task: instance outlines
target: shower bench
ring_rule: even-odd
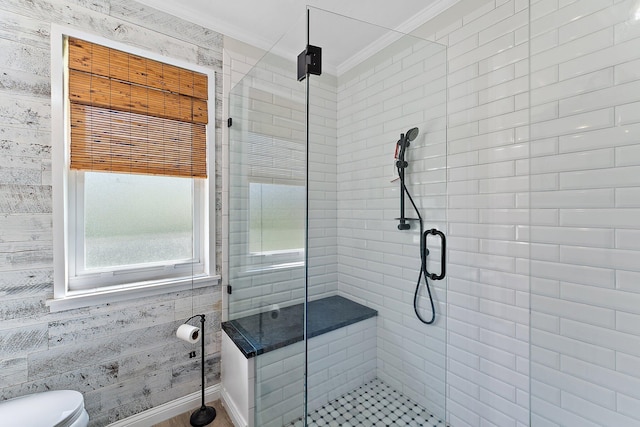
[[[304,366],[305,362],[304,329],[304,304],[297,304],[276,310],[272,310],[222,323],[222,398],[236,426],[283,426],[300,417],[303,412]],[[308,410],[313,410],[376,377],[376,321],[377,311],[340,296],[331,296],[309,302],[307,311],[308,357]]]

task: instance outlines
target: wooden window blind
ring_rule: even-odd
[[[208,121],[207,98],[208,91],[206,75],[99,45],[69,36],[68,43],[69,92],[71,120],[71,169],[205,178],[207,174],[206,153],[206,125]]]

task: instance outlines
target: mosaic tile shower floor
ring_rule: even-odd
[[[327,426],[332,427],[360,427],[393,426],[448,427],[445,423],[432,415],[425,409],[416,404],[400,393],[390,387],[379,379],[375,379],[356,389],[325,405],[308,415],[308,427],[315,427]],[[286,427],[303,427],[303,420],[299,419]]]

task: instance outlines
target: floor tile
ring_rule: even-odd
[[[379,379],[375,379],[308,414],[307,423],[309,427],[359,427],[394,426],[448,427],[445,423],[431,414],[425,409],[416,404],[403,395],[386,384]],[[302,427],[304,423],[302,419],[298,419],[286,427]]]

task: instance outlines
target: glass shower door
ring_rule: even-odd
[[[343,424],[361,422],[401,424],[401,420],[445,421],[447,280],[429,280],[429,291],[421,273],[422,255],[427,253],[426,270],[435,277],[442,271],[443,243],[436,233],[424,235],[427,230],[446,232],[447,181],[446,176],[446,49],[441,45],[313,8],[234,87],[230,96],[230,146],[229,285],[229,321],[222,324],[226,334],[234,339],[231,348],[241,350],[248,386],[248,424],[256,426],[289,426],[321,421]],[[322,47],[322,72],[298,78],[296,58],[308,45]],[[397,161],[403,160],[404,188],[398,178]],[[401,194],[406,208],[401,214]]]
[[[437,229],[446,233],[446,48],[435,43],[311,7],[309,11],[309,44],[322,49],[322,73],[309,75],[308,170],[308,316],[307,389],[309,422],[346,424],[399,425],[412,418],[421,425],[429,420],[445,420],[446,352],[446,280],[428,280],[436,311],[432,324],[421,323],[415,311],[428,323],[432,316],[431,302],[422,276],[414,306],[415,291],[421,268],[420,214],[423,231]],[[437,276],[441,271],[442,242],[434,235],[428,236],[427,270]],[[405,186],[420,212],[416,214],[408,195],[404,194],[404,216],[401,212],[401,186],[396,162],[402,158],[408,163],[404,166]]]
[[[640,273],[640,210],[640,109],[640,4],[636,1],[598,2],[577,1],[557,6],[531,15],[530,26],[532,41],[546,41],[532,46],[530,66],[531,82],[531,226],[529,237],[531,244],[531,426],[625,426],[640,425]]]
[[[282,426],[296,419],[302,419],[304,412],[304,322],[306,215],[306,115],[305,84],[297,81],[295,55],[306,33],[306,19],[300,19],[274,47],[261,58],[232,90],[229,98],[231,123],[230,131],[229,238],[229,320],[224,323],[226,346],[230,353],[223,364],[235,360],[237,364],[229,367],[228,372],[240,372],[243,377],[230,379],[230,383],[246,383],[246,390],[239,390],[236,398],[249,426]]]

